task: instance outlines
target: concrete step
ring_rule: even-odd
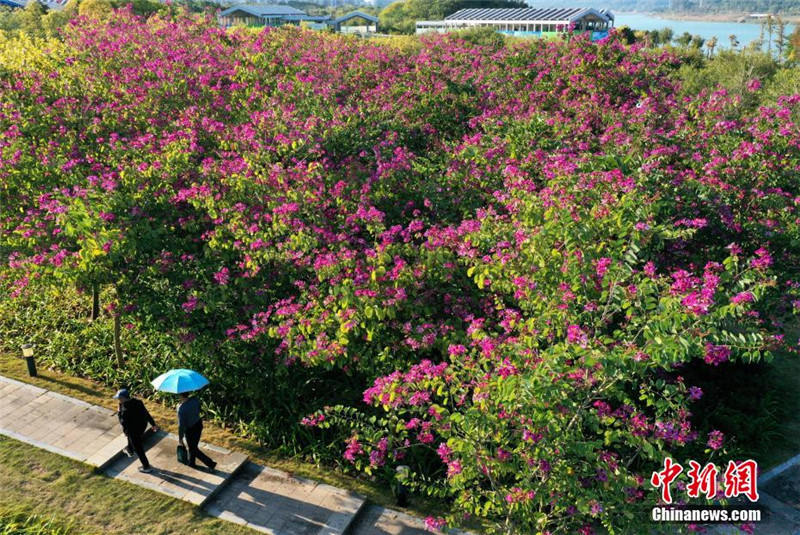
[[[145,448],[147,457],[154,470],[148,474],[139,472],[140,463],[137,457],[119,456],[105,468],[105,473],[111,477],[124,480],[139,486],[153,490],[193,504],[202,507],[230,482],[235,475],[248,461],[245,455],[203,443],[199,447],[217,463],[216,470],[212,472],[204,468],[192,468],[177,462],[176,450],[179,437],[160,431],[145,439]]]
[[[239,475],[206,506],[207,514],[238,524],[247,526],[259,532],[274,535],[342,535],[365,503],[365,498],[344,490],[303,478],[295,477],[281,471],[249,463]]]

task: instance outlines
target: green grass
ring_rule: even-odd
[[[28,512],[18,507],[13,510],[0,510],[0,535],[69,535],[72,531],[70,526],[60,525],[55,519]]]
[[[143,534],[154,535],[176,533],[251,535],[252,530],[208,516],[192,505],[100,474],[84,464],[44,451],[5,437],[0,437],[0,499],[0,535],[44,535]],[[27,532],[23,528],[3,532],[5,519],[11,525],[24,525],[25,518],[35,515]]]

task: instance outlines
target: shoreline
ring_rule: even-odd
[[[618,14],[624,14],[643,15],[666,20],[672,20],[702,22],[738,23],[743,24],[760,24],[762,19],[749,17],[749,13],[725,13],[703,14],[679,12],[656,12],[634,11],[619,11]],[[800,24],[800,15],[788,15],[780,17],[788,24]]]

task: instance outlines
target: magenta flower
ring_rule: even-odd
[[[719,364],[728,360],[731,354],[730,348],[720,345],[715,345],[708,342],[705,347],[705,355],[704,359],[707,364],[718,366]]]
[[[183,310],[187,313],[191,312],[197,308],[198,302],[198,298],[195,296],[190,296],[181,306]]]
[[[442,531],[446,526],[446,522],[442,517],[437,517],[429,516],[425,518],[425,529],[432,532]]]
[[[724,435],[721,431],[717,430],[712,430],[709,434],[707,443],[708,447],[713,450],[717,450],[721,448],[723,444],[724,439]]]
[[[355,462],[356,456],[363,453],[363,448],[358,439],[356,434],[346,441],[347,447],[343,455],[344,458],[352,463]]]

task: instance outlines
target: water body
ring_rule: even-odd
[[[627,26],[635,30],[658,30],[668,27],[672,29],[676,37],[686,32],[695,35],[699,35],[707,40],[712,37],[717,37],[718,45],[723,48],[730,48],[730,43],[729,35],[734,34],[742,47],[758,39],[760,35],[760,23],[756,22],[737,23],[733,22],[715,22],[680,20],[668,19],[646,14],[614,12],[616,27]],[[794,25],[786,24],[785,36],[788,36],[794,29]]]

